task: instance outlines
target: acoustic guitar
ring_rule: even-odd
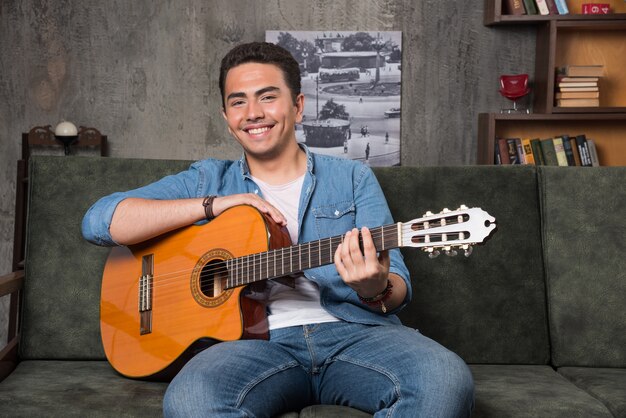
[[[268,217],[251,206],[242,205],[230,208],[208,224],[188,226],[136,245],[112,248],[103,271],[100,313],[101,334],[105,353],[113,368],[126,377],[148,379],[162,379],[172,377],[192,355],[217,341],[228,341],[246,338],[268,338],[268,331],[264,305],[240,294],[246,285],[257,286],[267,279],[279,280],[295,273],[334,262],[334,253],[344,236],[337,236],[292,246],[286,228],[279,227]],[[463,207],[452,211],[446,209],[438,214],[428,213],[420,219],[370,229],[377,251],[401,247],[416,247],[427,251],[432,258],[442,251],[452,256],[459,248],[469,255],[474,244],[482,243],[496,227],[495,219],[480,208]]]

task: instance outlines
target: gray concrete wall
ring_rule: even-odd
[[[241,152],[227,134],[220,112],[219,90],[217,85],[219,60],[236,43],[264,39],[264,30],[391,30],[403,32],[402,137],[402,165],[458,165],[475,163],[478,112],[497,111],[503,103],[496,90],[500,73],[534,72],[535,31],[532,27],[485,28],[482,24],[483,2],[448,0],[246,0],[135,0],[131,1],[61,0],[0,0],[0,274],[10,271],[12,252],[16,161],[20,156],[21,133],[40,125],[55,125],[64,118],[83,126],[95,127],[110,138],[110,155],[120,157],[195,159],[205,156],[236,158]],[[0,303],[0,339],[6,328],[6,300]]]

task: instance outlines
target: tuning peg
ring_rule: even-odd
[[[465,257],[469,257],[472,253],[473,251],[473,247],[471,246],[467,246],[467,248],[465,248],[464,255]]]
[[[449,249],[444,251],[444,253],[448,256],[452,257],[457,255],[459,253],[456,250],[452,249]]]
[[[440,251],[439,250],[435,250],[430,252],[429,251],[428,257],[432,259],[433,259],[439,256],[440,255]]]
[[[460,205],[460,206],[458,210],[465,210],[469,208],[465,205],[464,204]]]

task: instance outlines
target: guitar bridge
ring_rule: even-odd
[[[154,258],[153,254],[143,256],[142,261],[142,275],[139,281],[139,305],[138,303],[140,319],[140,335],[148,334],[152,332],[152,310],[153,288],[153,270],[154,266],[153,259]]]

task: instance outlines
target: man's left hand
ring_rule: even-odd
[[[363,251],[361,251],[359,240],[359,231],[355,228],[346,234],[342,243],[338,247],[335,253],[334,259],[334,263],[343,281],[350,287],[356,291],[359,296],[366,298],[371,298],[381,293],[385,290],[389,276],[390,260],[388,251],[381,251],[378,257],[370,231],[367,227],[363,227],[361,232],[363,247]]]

